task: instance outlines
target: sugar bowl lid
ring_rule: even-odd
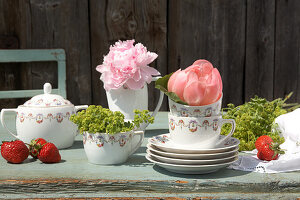
[[[24,106],[29,107],[52,107],[65,106],[69,106],[73,105],[71,102],[63,98],[62,96],[54,94],[51,94],[52,88],[51,84],[49,83],[45,83],[44,86],[44,94],[34,96],[29,100],[24,103]]]

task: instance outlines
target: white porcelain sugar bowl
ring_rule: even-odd
[[[6,128],[10,134],[26,143],[30,143],[31,140],[37,138],[43,138],[49,142],[53,143],[60,149],[67,148],[73,145],[74,139],[77,134],[77,127],[74,123],[69,120],[70,116],[76,112],[81,109],[85,109],[89,106],[86,105],[82,106],[75,106],[69,101],[65,99],[60,95],[52,94],[51,93],[52,88],[50,83],[44,83],[44,94],[38,95],[25,102],[24,105],[20,105],[15,109],[1,109],[1,122],[4,128]],[[16,126],[17,134],[15,134],[10,130],[7,127],[5,123],[4,115],[9,112],[16,112]]]

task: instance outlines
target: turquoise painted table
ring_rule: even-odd
[[[72,148],[60,151],[63,161],[57,164],[43,164],[39,161],[28,159],[23,164],[9,164],[1,156],[0,161],[0,198],[4,199],[15,198],[60,198],[64,197],[71,198],[88,197],[92,198],[101,197],[132,197],[136,198],[141,197],[151,199],[196,198],[203,197],[219,199],[297,199],[300,195],[300,172],[285,173],[277,174],[265,174],[244,172],[227,169],[223,169],[215,173],[204,175],[182,175],[169,172],[149,162],[145,158],[147,139],[152,136],[168,132],[167,125],[167,113],[161,112],[157,117],[154,124],[149,126],[145,134],[146,138],[143,144],[134,155],[131,156],[127,162],[121,165],[111,166],[101,166],[88,163],[83,148],[82,139],[80,135],[76,137],[76,141]],[[13,138],[0,126],[0,140],[9,140]],[[14,126],[14,116],[7,116],[10,128]]]

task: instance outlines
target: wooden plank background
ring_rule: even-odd
[[[283,97],[290,92],[294,92],[290,102],[300,102],[300,72],[299,68],[300,54],[300,1],[296,0],[188,0],[107,0],[51,0],[0,0],[0,49],[18,49],[61,48],[65,49],[67,57],[67,95],[69,100],[76,105],[83,104],[99,104],[107,107],[105,91],[99,78],[100,74],[95,70],[96,66],[102,63],[103,55],[107,54],[110,45],[119,40],[133,39],[144,44],[149,50],[157,53],[159,57],[151,66],[157,68],[163,76],[180,68],[185,68],[192,64],[196,59],[202,58],[211,61],[220,71],[223,80],[224,90],[223,106],[231,102],[238,105],[248,100],[256,94],[270,100],[274,98]],[[44,81],[51,82],[56,88],[57,84],[57,71],[54,63],[36,63],[26,64],[0,64],[0,90],[29,89],[42,88]],[[0,101],[0,108],[15,107],[27,99],[6,99]],[[153,109],[158,99],[158,92],[151,84],[149,92],[149,110]],[[161,110],[168,110],[166,97]]]

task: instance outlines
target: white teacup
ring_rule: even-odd
[[[215,147],[219,145],[223,142],[230,138],[233,133],[235,129],[235,121],[232,119],[223,119],[221,115],[209,117],[198,117],[200,118],[192,117],[178,117],[170,114],[168,115],[169,121],[169,128],[171,139],[176,144],[188,147],[203,149],[210,149]],[[232,126],[231,130],[226,137],[220,139],[221,128],[224,123],[230,123]]]
[[[87,156],[89,162],[95,164],[105,165],[118,164],[124,163],[128,158],[131,155],[140,147],[144,137],[144,131],[128,131],[130,132],[118,133],[112,135],[105,133],[96,133],[94,134],[86,132],[83,133],[83,139],[84,149]],[[133,142],[133,139],[138,135],[139,139],[137,143]]]
[[[215,102],[211,104],[202,106],[192,106],[180,104],[175,102],[169,98],[169,108],[172,115],[180,117],[208,117],[212,116],[219,115],[221,111],[222,101],[223,93],[222,96]]]

